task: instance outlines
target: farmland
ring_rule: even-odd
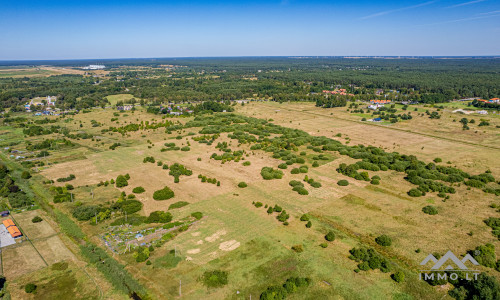
[[[82,299],[125,299],[130,296],[145,299],[256,299],[274,291],[284,292],[289,299],[451,299],[464,288],[461,282],[428,282],[419,279],[422,262],[430,253],[439,258],[450,250],[461,259],[469,253],[481,263],[473,267],[494,282],[500,280],[500,254],[497,227],[500,187],[500,115],[493,108],[483,115],[453,112],[458,108],[476,110],[471,101],[438,103],[389,104],[383,110],[370,110],[366,99],[351,99],[338,107],[325,108],[320,101],[270,101],[264,98],[241,101],[208,101],[201,103],[156,103],[133,92],[110,94],[98,99],[79,97],[78,103],[94,101],[93,107],[45,116],[11,110],[0,126],[3,192],[0,202],[23,232],[23,241],[2,249],[2,271],[7,280],[6,292],[16,299],[35,299],[23,289],[29,283],[37,285],[37,298],[52,299],[67,293]],[[154,77],[170,71],[158,68],[117,69],[109,73],[145,72]],[[130,111],[117,111],[116,104],[133,99],[138,103]],[[192,79],[183,77],[180,85]]]

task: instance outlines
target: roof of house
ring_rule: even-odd
[[[3,221],[3,223],[7,229],[9,226],[15,226],[15,224],[11,219],[7,219]]]
[[[7,229],[13,238],[14,237],[18,237],[22,235],[18,228],[15,226],[11,226],[7,228]]]

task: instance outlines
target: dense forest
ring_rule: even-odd
[[[0,100],[2,108],[20,109],[30,98],[50,95],[58,97],[58,106],[63,109],[75,108],[79,109],[109,105],[105,97],[112,94],[129,93],[146,103],[155,104],[170,102],[176,103],[215,100],[260,99],[275,101],[324,101],[328,105],[336,106],[352,99],[367,100],[377,98],[428,103],[439,103],[461,98],[478,97],[487,99],[500,96],[500,64],[498,59],[490,58],[437,59],[433,58],[403,59],[371,59],[367,58],[353,59],[329,57],[321,58],[288,58],[282,57],[250,58],[204,58],[116,60],[102,61],[110,72],[107,76],[62,75],[46,77],[0,78]],[[56,66],[79,67],[88,61],[59,61],[50,63]],[[341,89],[347,90],[345,95],[324,95],[323,90]],[[32,65],[37,62],[25,62]]]

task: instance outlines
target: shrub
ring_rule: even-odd
[[[350,183],[346,180],[340,180],[336,183],[340,186],[348,186],[349,184]]]
[[[168,209],[169,210],[180,208],[185,206],[189,204],[188,202],[183,201],[180,201],[176,202],[170,205]]]
[[[435,163],[439,163],[442,162],[442,159],[440,158],[436,158],[433,160]]]
[[[300,253],[304,251],[303,246],[301,245],[295,245],[291,247],[292,250],[298,253]]]
[[[424,207],[423,206],[422,211],[425,213],[430,215],[434,215],[438,214],[438,211],[436,207],[429,205]]]
[[[179,150],[184,151],[190,151],[190,147],[186,146],[184,147],[183,147]]]
[[[375,242],[380,245],[383,246],[387,247],[392,245],[392,240],[389,236],[385,235],[378,236],[380,237],[375,238]]]
[[[213,270],[215,271],[205,271],[201,278],[201,280],[205,286],[215,288],[221,287],[227,284],[228,282],[228,273],[223,271],[217,270]]]
[[[300,172],[299,168],[294,168],[291,170],[291,174],[299,174]]]
[[[32,223],[38,223],[44,220],[39,216],[35,216],[32,220]]]
[[[321,243],[320,246],[320,247],[325,248],[329,247],[328,246],[328,244],[324,242],[325,243]]]
[[[116,187],[118,188],[128,186],[128,182],[125,176],[121,175],[119,175],[116,180],[115,183],[116,181]]]
[[[312,226],[312,225],[311,221],[308,221],[306,225],[306,228],[311,228]]]
[[[238,182],[238,187],[241,188],[246,188],[247,186],[248,185],[244,182],[240,182],[239,184]]]
[[[312,167],[319,167],[319,163],[316,161],[314,161],[312,165]]]
[[[171,221],[172,220],[172,216],[171,213],[167,212],[159,211],[153,211],[146,220],[146,223],[167,223]]]
[[[278,168],[283,169],[287,169],[288,165],[286,163],[282,163],[278,165]]]
[[[142,202],[136,200],[128,199],[130,200],[126,200],[120,201],[114,204],[115,208],[120,208],[122,211],[127,213],[128,214],[132,214],[141,210],[142,208]]]
[[[174,193],[169,187],[165,186],[163,189],[155,191],[153,195],[153,199],[156,200],[167,200],[174,197]]]
[[[305,214],[303,214],[300,219],[300,221],[309,221],[310,219],[309,215]]]
[[[274,170],[273,168],[269,167],[263,167],[261,170],[261,175],[265,180],[280,179],[282,178],[283,174],[284,173],[280,170]]]
[[[251,162],[249,161],[245,161],[245,163],[244,161],[242,165],[245,166],[250,166],[251,164]]]
[[[25,285],[25,289],[24,287],[26,293],[34,293],[36,291],[37,287],[36,285],[32,283],[29,283]]]
[[[256,208],[258,208],[263,206],[263,203],[261,202],[257,202],[254,204]]]
[[[330,231],[325,235],[325,239],[328,241],[333,241],[335,240],[335,236],[334,232]]]
[[[144,188],[139,186],[140,187],[136,187],[131,191],[134,193],[141,193],[145,192],[145,189]]]
[[[203,216],[204,215],[200,212],[195,212],[191,213],[191,216],[198,220],[200,220]]]
[[[410,189],[407,193],[409,196],[414,197],[418,197],[422,196],[422,192],[420,190],[413,188],[414,189]]]
[[[380,183],[381,182],[377,179],[372,179],[370,183],[374,185],[379,185]]]
[[[27,171],[23,171],[21,175],[21,178],[24,179],[28,179],[32,177],[30,173]]]
[[[403,272],[399,271],[391,275],[391,278],[398,283],[399,283],[403,282],[405,278],[405,274]]]

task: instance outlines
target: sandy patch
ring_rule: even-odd
[[[190,234],[193,236],[195,236],[195,237],[200,235],[202,233],[198,232],[194,232]]]
[[[187,256],[186,259],[186,261],[192,261],[193,259],[191,257]]]
[[[198,245],[199,245],[203,244],[203,240],[200,240],[195,243]]]
[[[220,238],[220,236],[227,234],[227,232],[223,229],[221,230],[220,230],[210,236],[205,238],[205,241],[209,242],[213,242]]]
[[[200,249],[198,248],[196,249],[191,249],[186,252],[189,254],[196,254],[200,252]]]
[[[224,242],[219,245],[219,249],[223,250],[224,251],[231,251],[239,247],[241,243],[235,240],[231,240],[229,241]]]

